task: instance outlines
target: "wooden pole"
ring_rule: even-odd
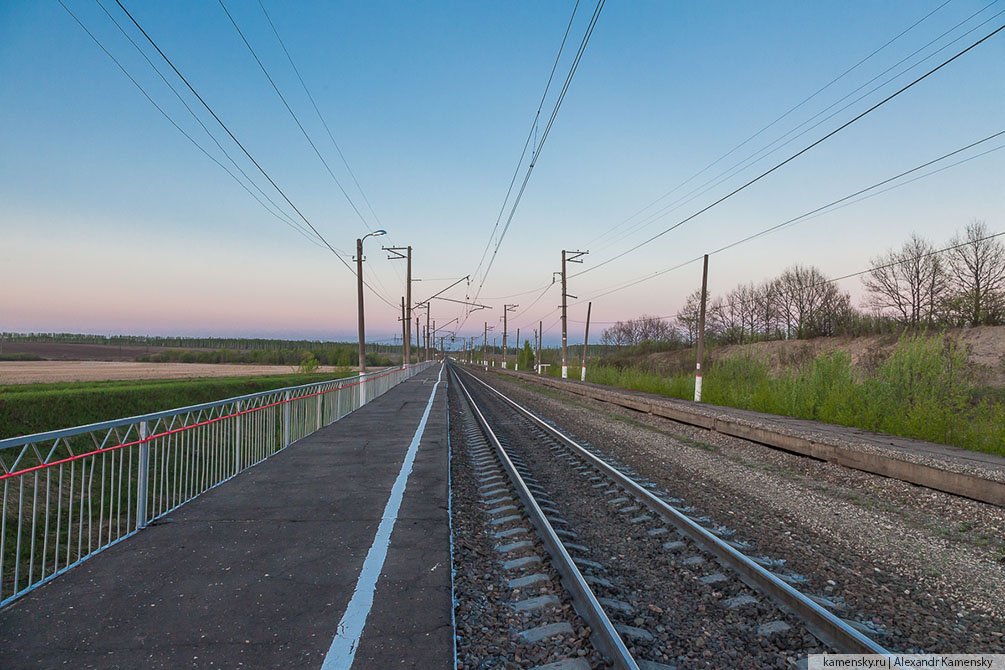
[[[702,368],[704,348],[705,323],[706,313],[707,289],[708,260],[708,254],[704,255],[699,321],[695,387],[694,402],[701,402],[702,380]]]

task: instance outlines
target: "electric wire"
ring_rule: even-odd
[[[272,87],[319,159],[334,182],[346,199],[357,216],[369,232],[374,232],[340,182],[293,110],[243,32],[240,28],[222,0],[218,0],[218,2]]]
[[[946,0],[892,38],[795,105],[753,134],[713,161],[630,216],[620,223],[587,242],[584,246],[593,246],[601,240],[616,233],[627,223],[653,206],[657,204],[749,143],[802,107],[905,35],[950,3],[953,0]]]
[[[314,97],[303,78],[292,57],[262,1],[258,0],[259,5],[288,61],[324,128],[333,146],[374,220],[380,228],[384,227],[365,191],[362,187],[329,126]],[[396,263],[390,265],[400,281],[404,281],[404,278]],[[395,246],[389,233],[388,240],[389,246]],[[379,279],[375,274],[378,284],[384,288]]]
[[[235,143],[297,214],[324,244],[355,277],[356,272],[345,259],[327,240],[307,218],[250,153],[183,75],[152,38],[125,7],[120,0],[115,0],[117,4],[144,37],[165,61]],[[364,280],[364,285],[375,295],[394,309],[399,309],[398,305],[391,303]]]
[[[352,209],[368,231],[373,233],[374,229],[366,220],[349,194],[345,189],[337,177],[283,94],[232,15],[222,0],[218,0],[219,4],[270,84],[278,96],[329,175],[349,204]],[[369,276],[380,288],[382,292],[388,293],[375,270],[371,266]],[[390,305],[392,302],[385,296],[381,298]]]
[[[896,91],[797,152],[701,209],[660,232],[622,252],[571,276],[576,277],[604,266],[642,247],[647,245],[704,213],[751,186],[840,132],[940,70],[1000,32],[1005,29],[1005,23],[994,30]]]
[[[572,13],[564,34],[550,74],[523,147],[503,202],[501,206],[495,223],[477,267],[471,276],[478,276],[499,225],[508,202],[528,148],[537,128],[541,112],[552,82],[578,9],[579,0],[576,0]]]
[[[563,102],[594,30],[597,22],[605,4],[606,0],[599,0],[581,42],[580,46],[571,66],[544,131],[535,150],[532,155],[522,184],[513,202],[505,225],[496,244],[473,300],[476,301],[493,266],[499,249],[512,222],[515,213],[525,191],[533,170],[539,158]]]
[[[357,179],[355,174],[350,166],[332,132],[302,76],[264,5],[262,0],[257,0],[275,36],[288,60],[334,147],[352,180],[377,224],[382,226],[381,222],[365,192]]]
[[[923,63],[1001,15],[1005,14],[1005,10],[997,13],[922,59],[894,75],[842,107],[795,135],[791,135],[890,71],[937,41],[991,6],[999,0],[995,0],[992,4],[976,12],[905,58],[899,61],[846,95],[769,143],[694,189],[633,225],[624,235],[629,235],[647,227],[670,213],[677,210],[776,152],[824,123]],[[600,249],[606,249],[613,245],[617,240],[601,245]]]
[[[895,177],[889,178],[817,208],[710,252],[711,256],[749,241],[803,221],[823,215],[882,194],[998,151],[1005,149],[1005,144],[998,146],[881,190],[876,189],[895,180],[946,159],[963,151],[1004,135],[1005,131],[1001,131],[973,143],[903,172]],[[597,294],[592,295],[588,300],[594,300],[644,282],[654,278],[682,268],[702,260],[702,255],[689,260],[623,283]],[[580,299],[575,305],[585,301]]]
[[[270,208],[250,190],[248,186],[206,149],[175,121],[173,117],[159,105],[141,84],[135,79],[118,59],[113,56],[103,44],[61,0],[56,0],[76,23],[91,39],[98,47],[120,70],[162,116],[177,130],[208,158],[222,169],[270,214],[303,236],[309,242],[324,249],[322,244],[315,238],[310,236],[306,231]],[[257,186],[231,158],[231,162],[248,180],[252,185]],[[262,195],[268,198],[263,191]]]

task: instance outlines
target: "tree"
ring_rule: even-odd
[[[699,325],[701,298],[701,290],[697,289],[687,297],[684,304],[677,314],[676,319],[682,333],[688,346],[693,346],[697,340]]]
[[[863,283],[869,294],[866,304],[880,314],[889,315],[902,324],[914,326],[932,324],[936,318],[939,308],[947,294],[945,265],[936,253],[931,243],[916,234],[912,235],[899,251],[892,250],[871,260],[872,269],[863,279]]]
[[[947,262],[950,272],[950,283],[953,296],[950,310],[958,313],[960,321],[971,326],[998,324],[1002,322],[1005,310],[1005,248],[998,238],[988,239],[991,235],[984,221],[975,220],[967,226],[962,237],[958,233],[950,242],[952,248],[947,253]]]
[[[529,340],[525,340],[524,344],[518,355],[518,364],[521,369],[529,370],[534,368],[535,359],[534,353],[530,344]]]
[[[849,295],[840,291],[818,268],[811,266],[807,267],[796,264],[785,270],[775,283],[777,300],[781,318],[785,324],[785,333],[787,338],[803,339],[834,334],[840,316],[851,310]]]
[[[311,374],[316,372],[319,367],[319,362],[312,352],[304,352],[303,357],[299,365],[298,370],[298,374]]]

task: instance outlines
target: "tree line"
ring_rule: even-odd
[[[974,221],[941,248],[915,233],[898,249],[892,249],[870,260],[870,269],[861,280],[866,294],[861,306],[853,306],[850,294],[842,290],[816,267],[794,264],[778,276],[758,283],[741,284],[724,295],[709,298],[706,307],[705,337],[715,343],[730,344],[779,339],[800,339],[838,335],[864,335],[898,331],[906,327],[961,327],[1005,324],[1005,248],[998,234],[991,234],[983,221]],[[691,346],[696,342],[699,328],[701,289],[689,295],[681,309],[672,317],[643,316],[616,323],[602,333],[601,341],[603,345],[632,346],[655,342],[669,348]]]

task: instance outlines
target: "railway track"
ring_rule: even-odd
[[[660,670],[671,667],[793,667],[809,653],[830,652],[888,654],[875,638],[883,633],[841,611],[841,603],[823,596],[799,591],[806,578],[784,570],[785,559],[750,554],[753,545],[734,539],[735,529],[718,525],[623,466],[609,462],[547,421],[467,372],[451,364],[454,400],[463,419],[467,459],[475,474],[480,506],[506,585],[546,584],[553,590],[557,579],[574,608],[562,631],[587,624],[593,649],[580,649],[570,658],[567,648],[545,655],[549,662],[537,668],[597,668],[598,654],[609,667]],[[518,621],[544,644],[559,623],[548,605],[561,605],[562,599],[553,595],[543,600],[513,600],[512,608],[526,614]],[[540,612],[544,622],[536,626],[528,612]]]

